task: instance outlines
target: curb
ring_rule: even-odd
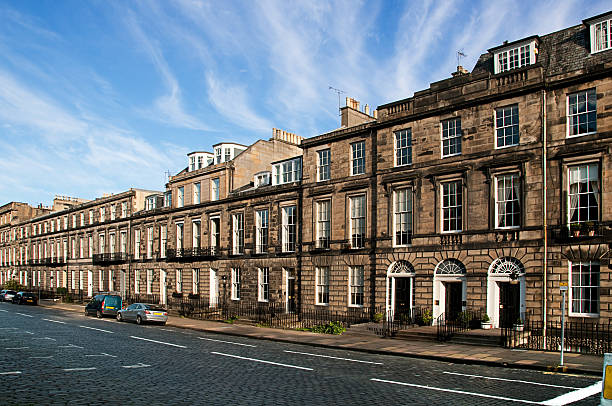
[[[259,340],[304,345],[319,348],[328,348],[366,353],[378,355],[389,355],[417,359],[422,359],[468,365],[477,365],[548,372],[559,373],[568,373],[580,375],[595,376],[599,377],[601,373],[599,369],[593,370],[554,365],[533,365],[520,364],[515,362],[495,361],[482,360],[466,358],[456,358],[444,356],[400,352],[353,347],[348,347],[339,345],[297,341],[285,338],[253,336],[249,334],[232,331],[219,331],[193,326],[184,326],[175,324],[169,319],[166,326],[188,330],[199,331],[214,334],[248,338]],[[54,305],[44,305],[38,304],[42,307],[55,308],[62,311],[73,312],[79,312],[75,309],[58,308]]]

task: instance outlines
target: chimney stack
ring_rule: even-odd
[[[453,77],[465,75],[469,74],[469,71],[462,66],[460,65],[458,66],[457,67],[457,71],[452,73],[452,75]]]

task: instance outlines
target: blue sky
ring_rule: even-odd
[[[491,47],[530,35],[547,33],[580,23],[585,18],[608,11],[609,1],[343,1],[207,1],[189,0],[163,1],[0,0],[0,205],[10,201],[49,204],[56,194],[93,198],[135,187],[163,191],[167,170],[174,174],[186,166],[186,152],[209,149],[221,140],[247,144],[270,137],[272,126],[310,137],[339,127],[338,98],[329,85],[373,107],[407,97],[455,71],[457,49],[467,54],[461,64],[471,71],[479,55]]]

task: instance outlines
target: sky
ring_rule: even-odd
[[[211,149],[216,142],[235,142],[247,145],[271,137],[273,126],[308,138],[339,128],[337,88],[343,101],[350,96],[373,107],[411,96],[456,70],[458,50],[465,54],[460,63],[470,71],[481,53],[492,47],[535,34],[541,35],[579,24],[584,19],[609,10],[609,2],[596,0],[516,1],[467,0],[461,1],[322,1],[78,0],[0,0],[0,205],[12,201],[49,205],[57,194],[90,199],[135,188],[164,191],[168,172],[175,174],[187,166],[187,152]]]

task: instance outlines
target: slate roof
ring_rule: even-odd
[[[590,53],[590,40],[589,27],[583,24],[578,25],[545,35],[539,37],[538,55],[536,64],[540,64],[544,69],[546,76],[552,76],[568,72],[589,68],[603,63],[612,61],[612,49],[593,54]],[[471,74],[489,73],[493,75],[493,53],[488,52],[480,56]],[[526,40],[533,37],[527,37]]]

